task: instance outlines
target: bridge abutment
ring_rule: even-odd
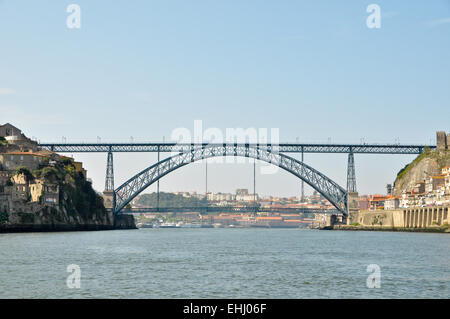
[[[347,199],[347,214],[348,212],[347,221],[347,225],[349,225],[355,222],[356,222],[356,217],[360,210],[359,205],[359,196],[358,192],[348,192]]]
[[[103,195],[104,205],[106,209],[111,209],[113,208],[114,200],[114,191],[106,191],[106,189],[103,193]]]

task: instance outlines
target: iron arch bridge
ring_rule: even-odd
[[[189,151],[181,152],[178,154],[167,158],[147,168],[131,178],[115,190],[113,196],[113,211],[115,214],[120,213],[127,204],[148,187],[166,175],[175,170],[194,162],[203,160],[207,158],[229,156],[254,158],[277,166],[296,176],[308,184],[322,195],[340,212],[347,217],[347,191],[325,175],[300,161],[286,155],[267,149],[248,144],[237,144],[231,145],[227,144],[219,145],[214,145],[204,145],[196,147],[191,147]]]

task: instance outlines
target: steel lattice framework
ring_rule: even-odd
[[[283,154],[264,148],[259,148],[254,145],[248,144],[222,145],[210,145],[194,147],[190,147],[189,150],[167,158],[153,165],[134,176],[114,191],[114,213],[118,213],[134,198],[140,193],[152,184],[164,176],[177,169],[194,162],[213,157],[225,156],[246,157],[264,161],[280,167],[303,180],[321,194],[343,214],[347,215],[346,207],[347,195],[347,191],[323,174],[309,166],[295,159]]]
[[[347,179],[347,191],[350,192],[357,192],[356,183],[356,175],[355,170],[354,155],[352,151],[348,156],[348,160]]]
[[[373,154],[420,154],[424,152],[425,148],[429,148],[433,149],[437,146],[427,145],[409,145],[347,144],[299,144],[295,143],[267,144],[238,144],[237,145],[242,146],[249,145],[255,148],[261,149],[265,149],[269,152],[294,153],[336,153]],[[100,143],[86,144],[82,143],[76,144],[65,144],[44,143],[39,145],[41,148],[56,152],[65,153],[107,152],[187,152],[200,147],[220,147],[224,144],[188,144],[166,143],[118,143],[104,144]]]

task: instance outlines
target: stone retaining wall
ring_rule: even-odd
[[[350,229],[357,228],[363,228],[369,230],[378,228],[381,229],[395,229],[399,230],[403,229],[408,230],[436,230],[449,229],[450,221],[450,207],[425,207],[421,208],[412,208],[392,210],[367,211],[363,211],[353,214],[351,219],[352,223],[351,225],[341,225],[333,227],[336,229],[342,229],[346,228]]]

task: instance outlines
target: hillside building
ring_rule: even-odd
[[[14,126],[8,123],[0,126],[0,136],[5,138],[8,144],[18,146],[22,150],[30,150],[35,153],[38,149],[38,143],[28,138],[23,134],[21,130]]]
[[[39,211],[44,206],[58,206],[60,198],[60,190],[58,184],[50,182],[44,178],[40,178],[32,177],[27,180],[24,174],[17,174],[17,169],[23,167],[27,169],[31,173],[45,166],[51,166],[63,160],[70,160],[73,165],[75,172],[82,173],[85,179],[87,174],[81,162],[76,162],[73,158],[64,156],[48,151],[38,149],[37,143],[31,140],[24,135],[21,130],[8,123],[4,125],[0,125],[0,136],[4,137],[8,141],[8,145],[0,150],[0,211],[16,215],[25,212],[29,212],[33,213]]]
[[[8,153],[0,153],[0,170],[15,171],[19,167],[23,166],[28,168],[31,170],[39,169],[39,165],[44,164],[49,158],[41,154],[29,152],[10,152]]]

